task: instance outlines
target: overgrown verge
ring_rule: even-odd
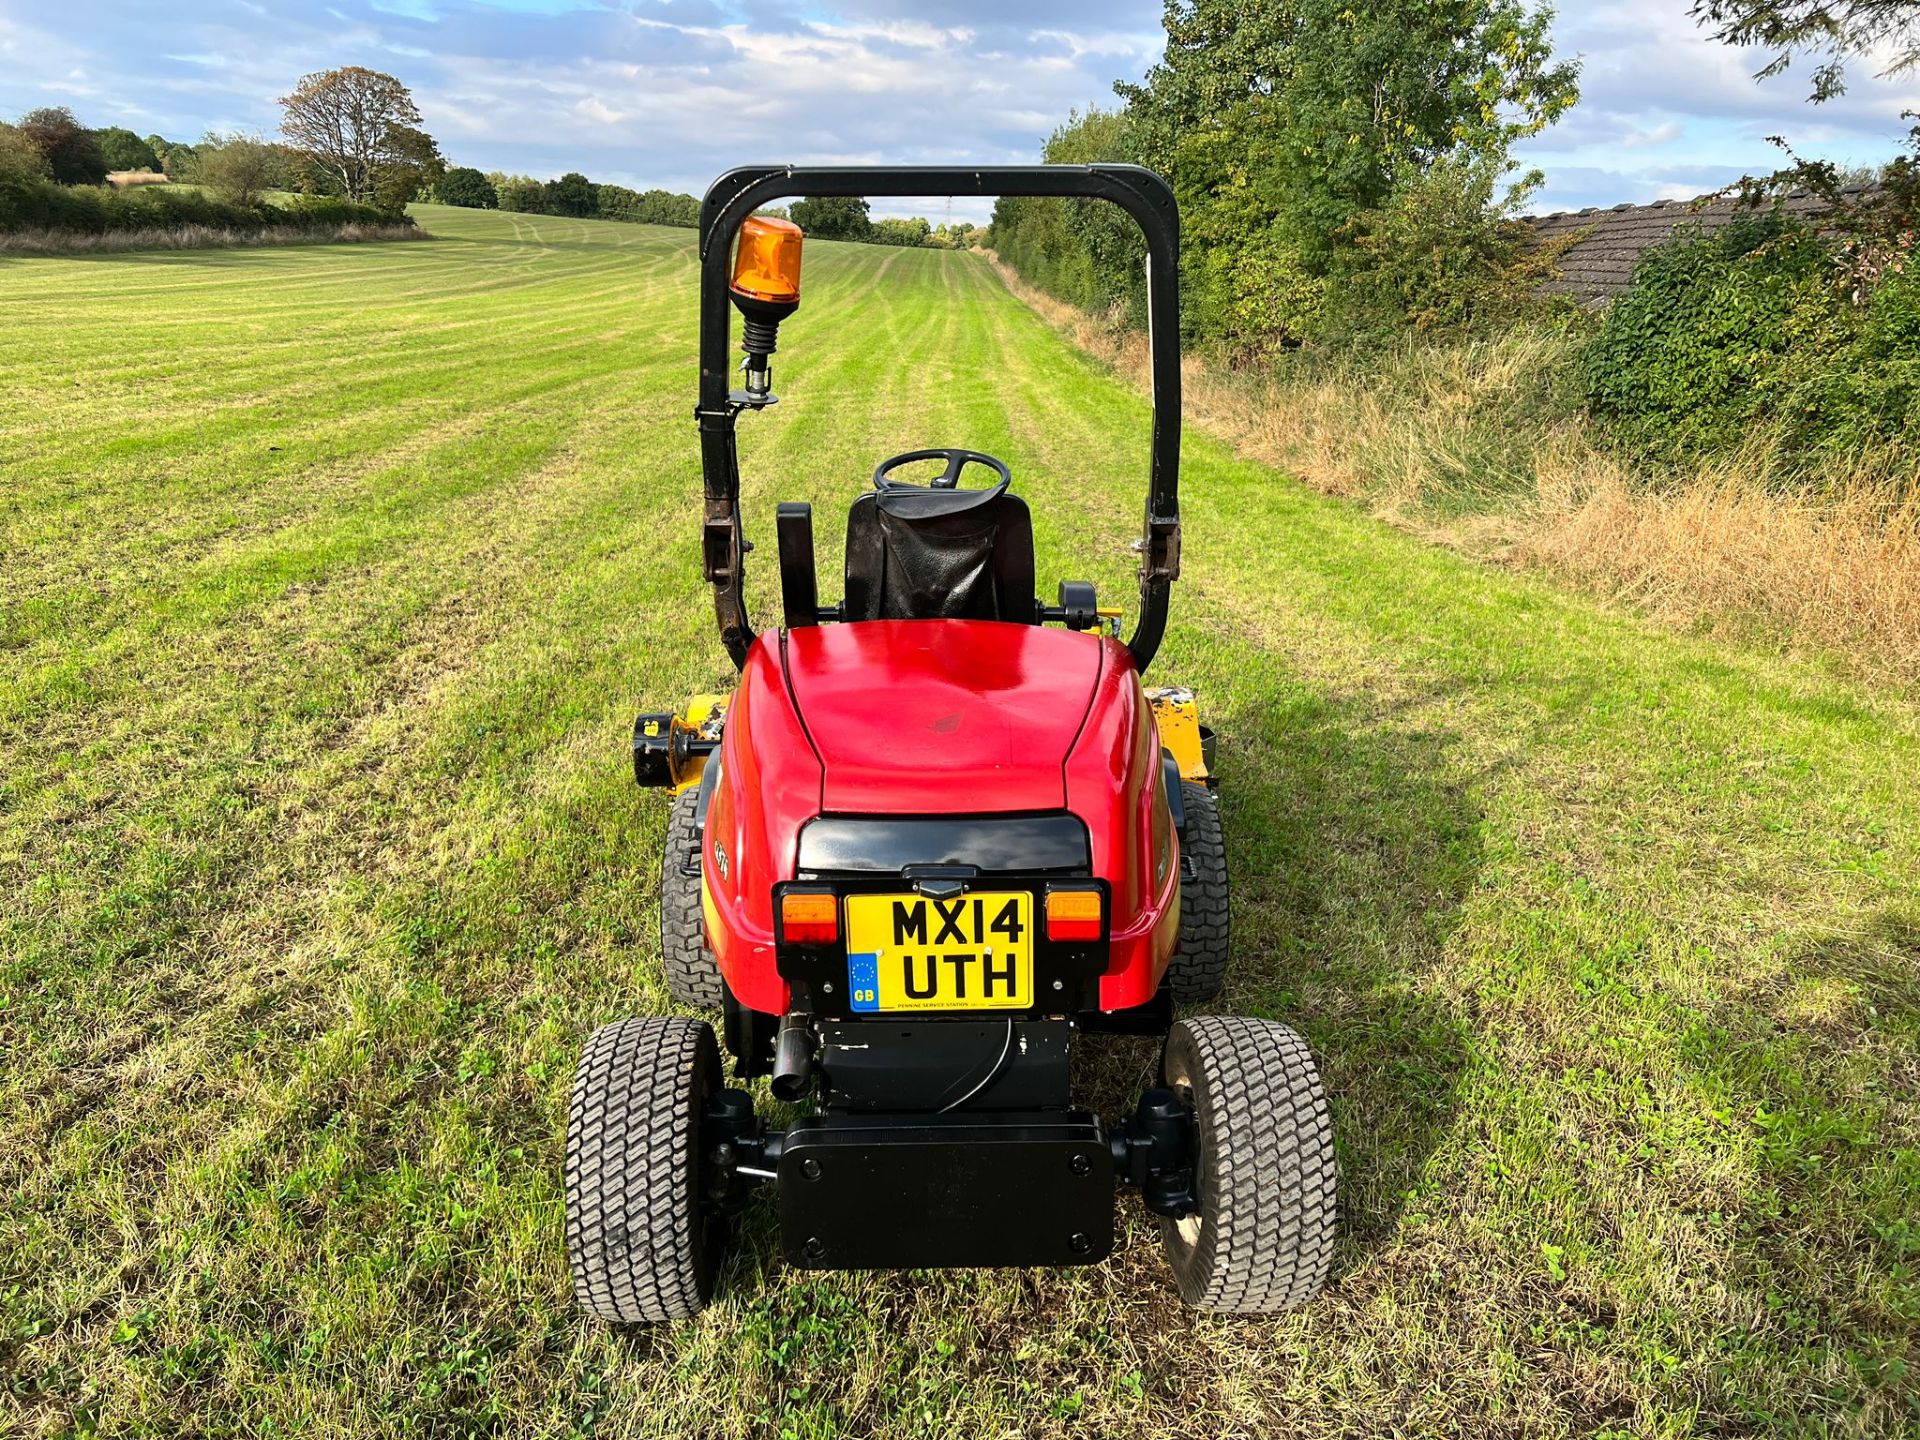
[[[1189,357],[1184,386],[1188,419],[1254,457],[1297,475],[1320,490],[1360,499],[1385,519],[1490,560],[1549,568],[1597,592],[1632,603],[1660,620],[1831,653],[1862,674],[1904,686],[1920,682],[1920,493],[1898,444],[1860,446],[1846,463],[1830,459],[1817,489],[1789,481],[1798,465],[1790,423],[1756,426],[1730,451],[1656,467],[1585,414],[1579,357],[1585,336],[1538,322],[1495,335],[1409,338],[1382,350],[1342,355],[1288,354],[1248,371]],[[1119,315],[1096,317],[1037,291],[1002,264],[998,268],[1012,291],[1077,343],[1146,388],[1147,341]]]

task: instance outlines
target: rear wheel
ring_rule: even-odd
[[[1169,1035],[1163,1065],[1166,1083],[1192,1106],[1196,1125],[1198,1212],[1182,1219],[1161,1219],[1163,1242],[1183,1300],[1205,1310],[1247,1314],[1273,1314],[1303,1305],[1321,1290],[1329,1272],[1334,1246],[1336,1181],[1332,1128],[1320,1081],[1307,1045],[1296,1032],[1279,1022],[1209,1015],[1176,1022]]]
[[[698,811],[698,789],[690,789],[673,797],[664,851],[660,911],[663,964],[670,994],[680,1004],[704,1010],[720,1006],[725,986],[715,959],[705,940],[700,878],[698,863],[702,842]]]
[[[674,1017],[626,1020],[603,1026],[592,1035],[579,1063],[571,1100],[566,1171],[566,1234],[576,1299],[584,1311],[615,1323],[655,1323],[687,1318],[702,1309],[711,1297],[725,1221],[700,1196],[699,1125],[706,1103],[720,1085],[720,1064],[712,1029],[700,1020]]]
[[[1167,981],[1174,999],[1185,1004],[1205,1003],[1218,996],[1227,974],[1230,924],[1226,855],[1216,796],[1206,785],[1183,781],[1181,795],[1186,818],[1181,837],[1182,866],[1180,931],[1177,949],[1168,966]]]

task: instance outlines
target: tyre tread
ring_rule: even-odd
[[[669,991],[676,1002],[697,1009],[716,1009],[722,1004],[725,986],[714,955],[706,944],[700,877],[685,875],[683,866],[686,855],[701,846],[697,789],[690,789],[673,797],[664,849],[660,908],[662,960]]]
[[[1175,1221],[1162,1219],[1163,1237],[1182,1297],[1203,1310],[1241,1314],[1273,1314],[1296,1308],[1320,1293],[1331,1269],[1336,1236],[1337,1180],[1331,1122],[1319,1076],[1305,1041],[1280,1022],[1229,1016],[1205,1016],[1178,1021],[1169,1037],[1169,1051],[1184,1046],[1202,1141],[1201,1224],[1198,1241],[1189,1247],[1180,1239]]]
[[[718,1073],[718,1055],[710,1025],[685,1017],[628,1019],[600,1027],[591,1037],[578,1065],[571,1100],[566,1169],[566,1238],[577,1303],[591,1315],[617,1323],[657,1323],[686,1318],[703,1308],[712,1291],[712,1267],[698,1204],[696,1143],[700,1109]]]
[[[1182,797],[1186,820],[1181,839],[1183,863],[1192,862],[1192,876],[1182,876],[1179,945],[1167,968],[1167,982],[1176,1003],[1205,1004],[1218,996],[1227,976],[1230,944],[1230,909],[1227,863],[1217,797],[1205,784],[1182,782]]]

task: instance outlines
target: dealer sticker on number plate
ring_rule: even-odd
[[[1028,1008],[1033,1004],[1032,895],[1025,892],[969,893],[946,899],[909,895],[853,895],[846,898],[850,1005],[855,1012]]]

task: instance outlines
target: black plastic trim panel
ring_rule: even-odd
[[[1084,822],[1069,813],[1018,816],[868,817],[819,817],[805,824],[798,839],[798,879],[831,874],[885,873],[897,876],[908,866],[969,866],[983,874],[1087,874],[1091,868],[1090,839]]]

